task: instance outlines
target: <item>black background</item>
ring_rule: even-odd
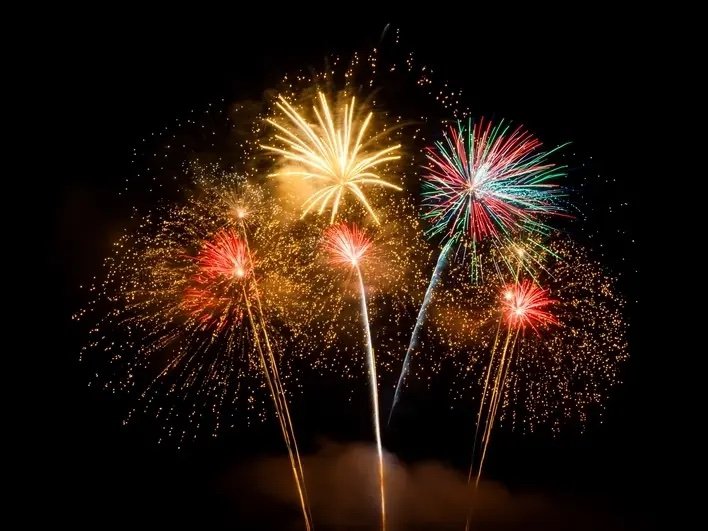
[[[78,286],[89,282],[127,217],[130,205],[116,195],[126,175],[134,175],[130,153],[142,138],[195,108],[220,99],[257,98],[287,71],[309,65],[318,67],[328,52],[348,53],[376,41],[387,21],[360,19],[348,25],[316,22],[289,23],[243,17],[225,22],[217,16],[180,25],[114,20],[67,32],[56,60],[67,95],[61,103],[68,111],[61,122],[71,131],[65,169],[56,180],[53,267],[61,276],[50,310],[56,312],[47,331],[53,342],[47,362],[56,385],[39,441],[50,466],[38,494],[54,501],[50,512],[27,517],[94,527],[152,524],[156,528],[181,527],[244,529],[221,480],[234,464],[255,455],[280,452],[276,433],[265,427],[242,434],[228,434],[185,451],[158,446],[147,431],[121,425],[123,405],[86,387],[87,374],[77,359],[84,333],[69,318],[86,300]],[[592,171],[613,184],[591,191],[594,212],[589,221],[604,243],[603,253],[611,268],[620,274],[630,324],[631,358],[624,371],[624,382],[612,396],[604,424],[592,423],[583,435],[571,431],[556,438],[502,435],[495,442],[499,458],[489,463],[488,474],[512,487],[570,495],[626,521],[627,528],[642,528],[652,520],[650,458],[656,447],[648,428],[653,382],[659,371],[649,352],[639,351],[639,296],[638,247],[631,232],[639,203],[633,192],[637,177],[626,159],[626,107],[632,96],[630,81],[636,52],[620,37],[619,24],[598,13],[578,13],[561,23],[551,18],[510,21],[497,15],[488,20],[400,23],[404,43],[436,67],[437,75],[464,89],[466,102],[478,114],[505,116],[525,123],[533,130],[556,139],[571,139],[584,162],[592,154]],[[405,460],[432,458],[463,468],[468,445],[457,416],[446,411],[443,399],[413,402],[405,424],[391,438],[392,449]],[[313,451],[320,435],[340,440],[365,439],[368,435],[351,426],[352,414],[339,417],[323,403],[307,422],[304,446]],[[629,201],[620,215],[608,207]]]

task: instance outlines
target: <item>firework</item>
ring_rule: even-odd
[[[432,299],[435,287],[446,264],[449,251],[452,246],[449,241],[443,248],[438,258],[434,271],[424,295],[406,352],[401,372],[399,376],[395,390],[391,409],[389,413],[388,422],[390,423],[396,406],[400,397],[400,391],[402,387],[409,370],[409,362],[411,354],[418,344],[418,338],[429,306]]]
[[[339,225],[326,232],[325,237],[325,244],[331,258],[331,263],[335,265],[347,265],[356,268],[372,245],[371,241],[359,227],[355,225]]]
[[[548,235],[549,229],[542,218],[563,213],[558,204],[562,191],[552,180],[564,174],[564,168],[547,161],[549,156],[559,148],[549,151],[541,151],[541,142],[521,127],[512,130],[502,122],[495,126],[482,120],[473,125],[470,119],[466,128],[460,123],[445,134],[445,142],[437,142],[434,148],[427,148],[428,165],[423,176],[424,217],[432,223],[428,236],[441,235],[444,243],[410,339],[394,395],[389,421],[398,402],[409,368],[411,356],[418,343],[418,337],[442,269],[447,261],[450,251],[456,246],[471,254],[471,267],[473,280],[481,269],[480,244],[484,239],[492,245],[490,255],[496,257],[517,275],[522,268],[531,272],[530,264],[539,262],[538,253],[545,250],[538,237]],[[517,250],[513,260],[507,258],[509,246]],[[500,266],[494,261],[497,272]]]
[[[622,315],[623,301],[616,288],[616,280],[581,246],[564,237],[555,237],[548,243],[549,251],[537,283],[527,279],[515,279],[511,272],[504,278],[476,285],[464,281],[467,272],[463,264],[454,264],[439,291],[435,306],[430,315],[430,328],[433,338],[452,359],[455,375],[452,387],[454,396],[465,401],[480,398],[498,328],[503,334],[510,323],[527,329],[517,337],[513,362],[499,406],[499,420],[513,429],[531,433],[544,428],[557,433],[566,424],[585,425],[589,419],[601,415],[606,398],[618,381],[621,366],[627,358],[626,324]],[[529,309],[518,314],[531,319],[516,322],[516,310]],[[510,286],[518,286],[510,298],[506,298]],[[546,305],[549,298],[555,302]]]
[[[264,304],[269,310],[270,318],[279,330],[286,329],[290,332],[280,336],[287,339],[286,351],[290,360],[304,371],[334,375],[354,383],[360,379],[361,365],[366,363],[366,352],[361,349],[359,292],[355,276],[342,277],[340,267],[327,267],[332,257],[322,244],[322,235],[330,226],[327,219],[316,217],[305,221],[291,220],[272,232],[268,244],[268,264],[259,264],[258,271],[268,270],[260,284],[263,289]],[[374,342],[377,347],[377,372],[381,375],[396,370],[401,348],[401,331],[411,327],[427,280],[423,276],[420,261],[429,259],[430,251],[425,244],[414,204],[407,198],[383,197],[380,203],[381,224],[357,225],[366,228],[366,234],[376,242],[376,260],[364,259],[358,263],[366,282],[369,317],[376,324]],[[359,211],[356,205],[350,204],[340,208],[340,217],[359,221],[356,215]],[[357,394],[358,384],[345,387],[350,395]],[[281,214],[286,217],[290,211],[284,208]],[[318,354],[313,357],[313,346]]]
[[[227,229],[216,234],[211,241],[206,241],[197,258],[200,273],[207,279],[213,280],[219,277],[230,280],[246,281],[250,275],[252,266],[246,242],[232,229]]]
[[[503,390],[506,386],[509,370],[512,365],[514,350],[519,334],[529,325],[539,332],[537,327],[557,322],[553,316],[544,309],[555,302],[545,296],[547,291],[526,281],[504,287],[501,297],[501,316],[491,351],[490,358],[484,381],[484,386],[479,408],[470,468],[468,478],[468,484],[472,480],[475,464],[475,454],[480,427],[482,428],[481,443],[481,452],[474,487],[478,487],[492,432]],[[466,524],[466,530],[470,529],[473,508],[471,505]],[[506,325],[505,339],[499,341],[502,322]],[[482,417],[486,407],[486,414],[483,425]]]
[[[299,452],[286,395],[281,381],[280,374],[267,329],[266,322],[257,283],[254,278],[253,285],[253,290],[257,307],[252,311],[248,298],[246,298],[247,310],[256,340],[256,346],[260,356],[263,372],[269,387],[291,463],[291,467],[297,488],[305,524],[307,530],[311,530],[311,517],[305,484],[304,472]],[[227,273],[242,281],[247,276],[248,266],[253,264],[253,255],[248,244],[248,233],[245,221],[248,211],[239,205],[235,210],[236,217],[240,223],[244,240],[244,245],[234,244],[229,239],[221,241],[223,246],[230,250],[224,261],[222,252],[212,253],[215,257],[218,264],[232,265],[230,269],[226,269]],[[259,328],[264,341],[262,343],[258,336]],[[206,265],[208,269],[212,264],[208,259]],[[259,320],[253,319],[255,312]],[[224,271],[223,266],[220,271]]]
[[[528,279],[508,286],[503,290],[502,303],[503,318],[508,327],[525,329],[528,325],[538,333],[538,327],[558,323],[554,316],[546,309],[555,302],[547,297],[547,291],[535,284]]]
[[[528,280],[505,286],[500,297],[501,309],[501,316],[495,337],[485,378],[479,412],[477,418],[477,427],[479,431],[483,411],[486,405],[487,411],[482,434],[481,445],[482,451],[478,467],[475,485],[479,483],[488,446],[503,390],[506,386],[509,370],[512,365],[514,350],[519,334],[524,332],[528,326],[540,335],[540,328],[559,323],[547,308],[557,302],[548,297],[547,291]],[[500,342],[500,333],[503,323],[506,327],[505,339]],[[470,477],[473,472],[470,467]]]
[[[381,509],[382,529],[386,528],[384,473],[383,453],[379,415],[378,384],[376,372],[376,361],[373,346],[369,320],[365,286],[359,265],[371,247],[371,240],[355,225],[340,224],[332,227],[325,232],[325,246],[330,255],[332,264],[348,266],[356,272],[360,291],[361,313],[366,342],[367,357],[370,380],[374,426],[379,462],[379,476]]]
[[[378,173],[381,166],[400,157],[396,153],[400,146],[392,145],[379,149],[372,145],[375,139],[366,135],[373,114],[369,113],[362,121],[355,113],[356,103],[354,98],[340,110],[341,118],[338,124],[328,101],[323,93],[319,93],[319,108],[313,106],[316,124],[310,123],[281,96],[277,105],[288,120],[287,127],[271,118],[267,121],[281,133],[274,136],[284,147],[262,146],[266,149],[280,156],[288,163],[295,165],[298,169],[286,170],[273,174],[286,177],[293,177],[313,182],[317,190],[303,203],[303,217],[312,211],[322,214],[327,208],[331,210],[330,223],[334,222],[345,194],[350,193],[360,202],[375,221],[379,220],[364,192],[365,187],[378,186],[401,191],[400,187],[383,180]]]
[[[529,233],[548,234],[548,228],[543,221],[545,216],[562,214],[558,202],[563,192],[553,180],[564,175],[564,169],[548,161],[549,156],[559,148],[548,151],[541,150],[541,142],[520,126],[513,130],[503,121],[496,125],[482,120],[473,125],[470,119],[466,127],[460,123],[446,133],[444,142],[436,142],[435,147],[427,149],[428,166],[423,176],[424,218],[432,222],[429,235],[441,235],[444,241],[452,240],[465,245],[472,253],[473,272],[478,268],[478,244],[487,238],[495,245],[503,245],[514,241],[519,234]]]
[[[112,307],[92,332],[93,339],[85,351],[108,353],[112,368],[120,370],[103,385],[120,391],[139,386],[144,412],[156,416],[163,424],[167,436],[173,437],[180,424],[178,403],[189,404],[186,427],[178,435],[180,445],[191,430],[196,438],[199,429],[209,425],[215,433],[229,415],[253,409],[260,403],[261,389],[265,388],[270,396],[289,456],[307,530],[311,528],[303,472],[280,370],[259,290],[255,266],[262,266],[265,274],[274,266],[266,251],[256,262],[250,248],[247,220],[253,224],[253,232],[259,242],[267,242],[266,233],[273,233],[277,227],[262,200],[264,191],[242,182],[235,193],[232,185],[206,187],[190,196],[184,205],[164,208],[143,218],[137,231],[125,235],[119,243],[116,255],[109,260],[106,281],[97,287],[96,306],[108,304]]]

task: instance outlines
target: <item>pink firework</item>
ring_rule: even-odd
[[[245,298],[249,290],[246,281],[253,271],[247,244],[232,229],[226,229],[219,232],[209,241],[205,242],[196,259],[198,268],[192,277],[188,288],[184,291],[181,302],[181,307],[205,327],[211,327],[218,331],[228,326],[239,323],[243,319]]]
[[[537,331],[539,327],[558,323],[557,319],[548,311],[548,307],[553,305],[556,301],[548,297],[547,291],[529,280],[507,286],[504,290],[502,296],[502,309],[504,320],[510,328],[517,328],[524,329],[527,325]]]
[[[357,267],[371,247],[372,242],[358,226],[354,224],[342,223],[331,227],[325,232],[324,239],[324,244],[326,249],[330,255],[330,262],[335,265],[344,265],[353,267]]]

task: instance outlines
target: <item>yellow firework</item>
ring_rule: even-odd
[[[401,156],[396,153],[401,145],[394,145],[379,149],[371,149],[372,138],[364,139],[372,117],[371,112],[362,120],[355,119],[355,97],[342,108],[340,124],[336,124],[329,103],[323,93],[319,93],[319,107],[313,106],[316,123],[312,125],[280,95],[277,106],[289,120],[289,128],[271,119],[266,120],[281,133],[274,135],[284,147],[261,146],[300,167],[293,170],[286,170],[272,175],[295,177],[314,182],[318,189],[304,202],[302,218],[312,211],[322,214],[327,208],[331,208],[330,223],[333,223],[344,195],[349,191],[357,198],[377,223],[378,219],[362,188],[372,185],[385,187],[400,191],[400,187],[383,180],[377,172],[380,166]]]

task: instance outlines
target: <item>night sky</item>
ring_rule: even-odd
[[[388,20],[372,20],[346,26],[272,23],[266,19],[221,21],[216,17],[179,26],[122,24],[96,25],[65,35],[69,45],[62,60],[72,132],[70,157],[56,184],[52,268],[60,273],[48,337],[55,337],[48,362],[58,384],[48,407],[49,421],[40,428],[52,471],[40,493],[51,501],[51,522],[84,528],[131,527],[219,529],[301,529],[297,509],[289,501],[287,472],[278,431],[270,424],[220,434],[178,451],[169,444],[158,446],[149,425],[122,425],[126,404],[87,386],[89,369],[78,361],[86,330],[70,318],[86,301],[84,286],[100,271],[101,261],[128,220],[134,195],[118,196],[125,178],[137,179],[131,154],[144,138],[207,104],[258,98],[286,72],[310,66],[320,68],[327,53],[349,54],[376,42]],[[571,179],[596,178],[586,197],[590,241],[609,268],[620,277],[618,286],[627,300],[625,314],[629,324],[630,360],[622,370],[623,383],[614,389],[603,423],[591,419],[583,433],[573,425],[558,436],[523,436],[503,429],[495,433],[493,454],[485,470],[490,510],[481,517],[480,529],[647,529],[653,521],[651,472],[646,462],[655,445],[649,432],[653,378],[659,373],[651,353],[639,351],[639,251],[633,223],[639,206],[635,191],[638,177],[625,153],[625,107],[632,96],[628,82],[633,51],[621,45],[618,30],[598,15],[586,14],[568,22],[504,21],[469,23],[469,29],[453,30],[447,24],[400,23],[402,44],[436,68],[436,76],[463,90],[465,102],[478,115],[512,118],[551,142],[572,141]],[[418,393],[409,397],[398,426],[385,439],[411,484],[441,485],[440,512],[456,510],[445,505],[459,487],[454,471],[465,472],[472,432],[464,407],[450,412],[447,396]],[[309,396],[297,407],[297,428],[314,483],[339,478],[343,489],[356,493],[356,463],[369,458],[371,438],[366,393],[354,405],[338,403],[336,391],[331,400]],[[329,514],[317,529],[370,529],[363,524]],[[459,529],[463,526],[438,524],[405,529]],[[271,473],[273,488],[256,488]],[[332,513],[349,514],[332,503]]]

